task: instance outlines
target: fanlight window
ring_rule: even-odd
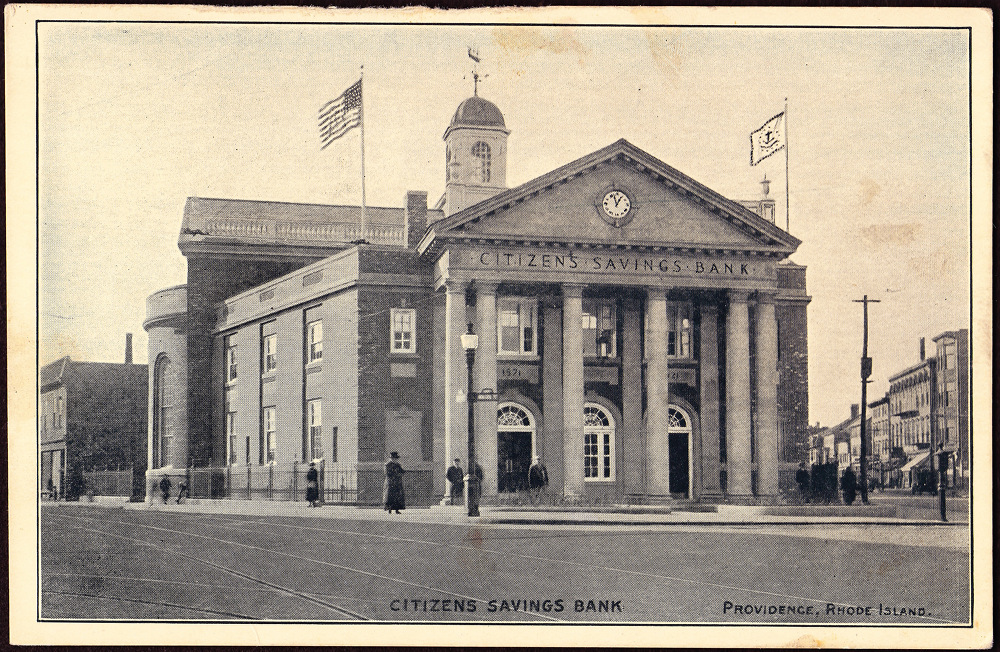
[[[530,415],[523,409],[517,405],[510,404],[499,407],[497,418],[498,427],[503,428],[529,428],[533,427]]]
[[[668,410],[668,426],[669,430],[681,430],[683,431],[690,430],[690,426],[687,418],[685,414],[679,410],[671,406]]]
[[[604,411],[597,407],[591,406],[586,406],[584,412],[584,426],[603,427],[608,427],[610,424],[610,420],[608,416]]]

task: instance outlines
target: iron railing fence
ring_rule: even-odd
[[[186,489],[185,497],[196,498],[290,501],[306,501],[308,463],[295,461],[290,463],[276,463],[261,465],[239,465],[192,467],[182,469],[154,470],[150,475],[153,495],[160,495],[159,484],[164,475],[170,479],[170,494],[177,498],[183,485]],[[322,502],[335,504],[358,505],[358,471],[356,465],[326,462],[321,460],[315,464],[321,489],[320,498]]]

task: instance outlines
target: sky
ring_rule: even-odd
[[[808,267],[810,422],[832,425],[846,418],[860,394],[859,367],[862,339],[862,295],[882,301],[870,307],[871,401],[888,390],[888,376],[918,361],[918,340],[969,325],[969,45],[967,32],[958,30],[778,28],[224,24],[42,23],[38,28],[39,356],[43,364],[64,355],[91,361],[122,361],[126,333],[135,333],[135,360],[146,359],[145,298],[158,289],[186,282],[186,264],[176,244],[186,198],[192,196],[316,203],[360,204],[360,132],[356,129],[321,152],[316,117],[319,107],[356,81],[364,65],[366,194],[369,205],[402,207],[406,190],[426,190],[431,204],[444,192],[444,132],[458,103],[472,94],[470,45],[480,53],[480,94],[500,107],[509,128],[507,182],[511,188],[623,138],[730,199],[756,199],[765,172],[777,203],[778,225],[785,226],[785,153],[749,166],[749,133],[788,106],[790,232],[803,242],[791,260]]]

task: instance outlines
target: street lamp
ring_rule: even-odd
[[[466,353],[467,371],[467,410],[469,481],[468,486],[468,497],[467,504],[469,517],[479,517],[479,482],[476,472],[476,461],[474,431],[474,404],[478,397],[473,391],[472,373],[478,341],[478,337],[473,331],[473,324],[469,323],[467,332],[461,335],[461,344]]]

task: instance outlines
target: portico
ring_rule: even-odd
[[[505,476],[526,463],[529,453],[539,454],[549,469],[552,488],[568,498],[613,497],[617,500],[668,500],[672,497],[754,499],[775,496],[779,480],[778,330],[779,264],[799,242],[758,216],[689,181],[684,187],[680,174],[623,141],[523,187],[501,193],[430,226],[417,250],[434,267],[434,285],[443,298],[447,325],[445,380],[434,388],[447,413],[443,437],[444,460],[465,455],[465,403],[459,402],[467,382],[456,337],[471,322],[482,340],[471,380],[474,387],[496,389],[501,401],[517,408],[532,435],[530,444],[512,450],[507,434],[499,439],[495,404],[475,404],[477,452],[485,473],[484,497],[511,490]],[[610,186],[631,202],[629,221],[605,219],[591,202]]]

